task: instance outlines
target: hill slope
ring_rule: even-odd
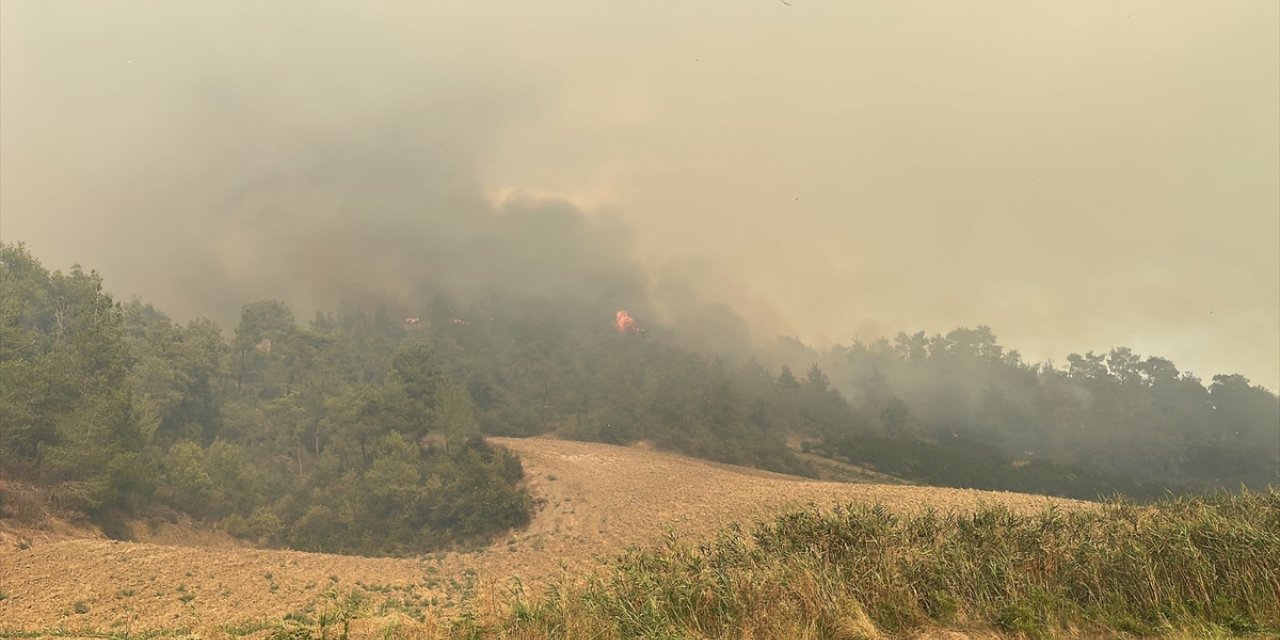
[[[0,621],[4,631],[63,629],[117,631],[191,629],[215,634],[231,629],[250,629],[255,621],[311,616],[353,591],[379,611],[448,616],[468,608],[490,606],[516,575],[533,587],[564,568],[573,571],[593,566],[600,556],[659,539],[669,531],[687,540],[707,536],[734,521],[742,522],[806,503],[880,502],[894,509],[971,509],[982,503],[1002,503],[1016,510],[1034,510],[1050,504],[1081,507],[1084,503],[1019,494],[908,486],[820,482],[708,462],[653,450],[557,440],[498,438],[492,442],[516,451],[524,461],[530,491],[545,502],[530,526],[475,552],[438,554],[414,558],[369,558],[274,550],[172,546],[93,539],[37,540],[28,546],[10,543],[0,550]]]

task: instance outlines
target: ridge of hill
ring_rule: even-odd
[[[87,538],[11,541],[0,550],[1,631],[35,632],[53,629],[112,632],[186,629],[208,636],[233,635],[288,616],[302,620],[353,594],[374,604],[373,609],[387,614],[440,619],[497,603],[518,578],[531,591],[564,572],[583,573],[625,548],[656,542],[666,536],[697,541],[735,523],[745,523],[806,504],[879,503],[896,510],[967,510],[996,502],[1017,511],[1031,511],[1054,505],[1072,508],[1090,503],[1021,494],[913,486],[824,482],[711,462],[643,448],[537,438],[493,438],[491,442],[516,452],[524,461],[528,489],[542,503],[531,524],[475,551],[439,553],[410,558],[362,557],[280,550],[178,546]]]

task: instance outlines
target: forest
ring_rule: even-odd
[[[257,544],[329,552],[398,554],[479,543],[528,521],[538,505],[520,484],[524,473],[517,457],[485,442],[484,435],[556,437],[621,444],[640,442],[701,458],[802,475],[818,473],[801,450],[927,484],[1034,492],[1090,499],[1117,493],[1139,499],[1194,490],[1280,485],[1280,398],[1239,375],[1217,375],[1207,382],[1156,356],[1142,357],[1125,348],[1069,355],[1065,365],[1026,362],[985,327],[960,328],[943,335],[916,333],[818,351],[789,338],[756,357],[726,354],[677,339],[657,322],[623,323],[616,308],[565,297],[497,295],[462,301],[441,295],[419,309],[347,304],[302,322],[280,301],[250,302],[230,332],[205,318],[181,324],[142,300],[116,301],[93,270],[48,270],[23,245],[0,248],[0,458],[7,495],[0,502],[4,517],[25,518],[47,507],[79,515],[122,538],[130,519],[190,517]]]

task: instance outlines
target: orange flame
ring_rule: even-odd
[[[632,316],[625,310],[618,310],[615,317],[614,328],[619,333],[640,332],[642,331]]]

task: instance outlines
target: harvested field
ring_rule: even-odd
[[[515,450],[524,460],[529,490],[544,503],[528,529],[511,533],[482,550],[466,553],[439,553],[413,558],[369,558],[273,550],[110,541],[98,538],[63,539],[7,535],[0,556],[0,631],[96,630],[119,633],[152,630],[187,630],[207,637],[252,630],[258,622],[313,615],[344,594],[357,591],[375,611],[392,617],[426,610],[427,617],[448,617],[470,608],[484,610],[497,605],[517,575],[532,590],[561,571],[580,572],[627,546],[653,542],[669,534],[688,539],[707,536],[735,521],[744,522],[796,505],[876,501],[895,509],[970,509],[982,503],[1000,503],[1016,510],[1035,510],[1053,504],[1075,508],[1086,503],[1019,494],[895,485],[820,482],[708,462],[648,449],[545,439],[496,439],[495,443]]]

